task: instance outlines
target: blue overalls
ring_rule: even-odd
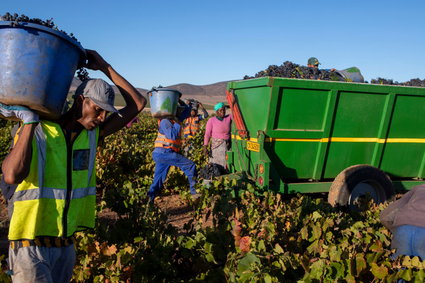
[[[156,164],[153,182],[148,191],[148,195],[151,202],[157,196],[163,187],[170,166],[175,166],[180,168],[188,178],[190,187],[190,192],[192,195],[196,193],[195,187],[197,174],[195,163],[182,155],[176,152],[172,148],[155,147],[152,156]],[[181,127],[179,123],[173,123],[168,119],[161,119],[158,132],[170,140],[174,140],[179,139]]]

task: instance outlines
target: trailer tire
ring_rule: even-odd
[[[391,180],[385,172],[373,166],[361,164],[362,165],[355,165],[347,168],[338,175],[333,182],[329,191],[328,197],[328,201],[333,207],[338,206],[348,206],[350,210],[359,210],[360,199],[368,194],[377,204],[381,203],[391,198],[394,194],[394,189]]]

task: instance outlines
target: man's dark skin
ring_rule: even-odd
[[[91,130],[98,126],[100,127],[99,140],[121,129],[145,107],[146,103],[146,99],[124,78],[119,74],[94,50],[86,50],[88,61],[86,67],[89,69],[102,71],[119,89],[127,105],[119,111],[122,117],[119,117],[117,113],[112,113],[110,116],[106,117],[108,113],[93,102],[90,98],[86,98],[82,95],[76,97],[73,105],[70,110],[61,117],[57,122],[62,128],[69,143],[72,143],[78,135],[84,129]],[[32,153],[32,140],[37,124],[25,124],[20,132],[18,140],[3,162],[2,169],[5,182],[9,184],[19,184],[28,176],[29,172]]]

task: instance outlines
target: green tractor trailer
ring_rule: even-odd
[[[230,82],[227,88],[227,97],[233,113],[232,144],[226,156],[230,173],[242,173],[257,183],[261,188],[283,193],[307,193],[328,192],[328,200],[332,205],[351,206],[363,197],[368,195],[377,203],[387,200],[397,191],[407,190],[416,185],[424,183],[425,168],[425,88],[311,80],[266,77],[254,79]]]

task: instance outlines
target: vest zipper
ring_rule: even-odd
[[[67,219],[70,203],[70,201],[72,190],[72,144],[69,139],[65,137],[67,149],[67,171],[66,176],[67,174],[67,180],[66,195],[65,204],[63,212],[62,224],[63,228],[63,238],[67,237],[68,228],[67,225]]]

